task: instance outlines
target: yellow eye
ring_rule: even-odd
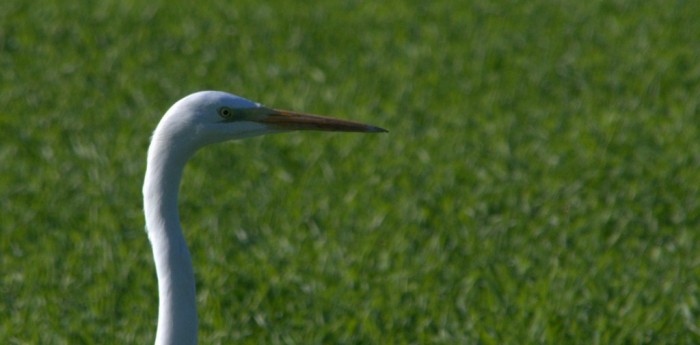
[[[230,119],[233,115],[233,111],[230,109],[226,107],[223,107],[219,109],[219,114],[222,118],[226,119]]]

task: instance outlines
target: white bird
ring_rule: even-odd
[[[154,131],[148,152],[147,165],[143,190],[147,233],[152,246],[158,281],[159,299],[158,321],[155,344],[197,344],[198,321],[195,294],[195,282],[191,258],[180,224],[177,204],[180,180],[186,163],[198,149],[209,144],[267,134],[298,130],[342,131],[353,132],[387,132],[383,129],[359,123],[314,115],[271,109],[246,99],[228,93],[215,91],[202,91],[187,96],[175,103],[165,114]]]

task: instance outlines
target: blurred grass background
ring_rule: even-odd
[[[298,344],[589,344],[700,343],[699,203],[700,1],[440,1],[330,2],[252,1],[193,3],[181,1],[18,1],[0,2],[0,341],[4,344],[114,344],[153,342],[157,313],[157,289],[150,248],[144,229],[140,193],[149,136],[164,111],[177,99],[202,88],[228,91],[272,106],[365,121],[391,130],[387,135],[308,133],[286,134],[209,147],[190,161],[182,184],[181,215],[193,255],[197,278],[201,344]]]

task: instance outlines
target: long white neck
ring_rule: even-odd
[[[145,180],[143,188],[146,225],[153,252],[158,281],[159,299],[158,325],[155,343],[159,345],[172,344],[197,344],[198,321],[195,296],[195,282],[190,254],[180,225],[178,209],[178,196],[179,186],[185,164],[192,153],[185,150],[177,150],[177,144],[167,138],[161,138],[157,129],[149,148]]]

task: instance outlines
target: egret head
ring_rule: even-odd
[[[355,122],[321,116],[267,108],[260,104],[232,94],[218,91],[201,91],[185,97],[174,104],[166,113],[154,133],[154,139],[172,140],[178,144],[194,150],[209,144],[267,134],[298,130],[343,131],[350,132],[386,132],[386,130],[376,127]]]

